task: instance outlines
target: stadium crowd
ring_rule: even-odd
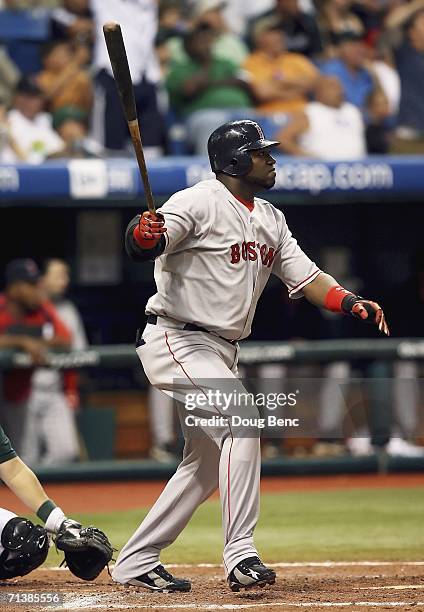
[[[0,0],[0,163],[25,162],[40,163],[49,158],[95,157],[129,155],[127,127],[122,114],[102,33],[102,25],[111,19],[122,23],[147,155],[205,153],[205,144],[211,131],[226,120],[248,117],[258,120],[267,136],[281,140],[281,149],[285,154],[326,159],[356,159],[368,154],[424,152],[424,102],[419,88],[424,78],[424,0],[258,0],[249,3],[237,0]],[[28,36],[32,21],[42,22],[43,34]]]

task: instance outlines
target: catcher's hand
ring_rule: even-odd
[[[377,325],[379,330],[389,337],[390,333],[382,307],[377,303],[373,301],[358,298],[353,304],[350,310],[350,314],[356,318],[360,319],[373,324]]]
[[[66,519],[62,524],[57,534],[54,539],[57,549],[62,550],[65,554],[65,561],[70,571],[79,578],[89,581],[94,580],[108,564],[112,558],[113,553],[113,549],[106,535],[100,530],[94,527],[82,527],[82,525],[70,519]]]

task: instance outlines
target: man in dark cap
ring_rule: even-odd
[[[0,296],[0,349],[7,348],[22,350],[29,355],[34,366],[44,364],[48,348],[53,347],[68,349],[70,345],[70,333],[59,318],[52,304],[43,299],[39,286],[40,271],[32,259],[16,259],[7,264],[5,272],[5,291]],[[16,450],[21,451],[27,402],[31,387],[32,369],[13,369],[5,372],[3,378],[3,400],[0,405],[0,421],[7,433],[13,439]]]

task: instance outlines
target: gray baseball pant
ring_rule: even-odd
[[[158,325],[147,325],[143,335],[144,344],[136,349],[150,383],[176,399],[185,440],[184,457],[177,470],[144,520],[119,554],[112,575],[115,581],[125,583],[151,570],[158,565],[161,550],[173,543],[187,524],[197,507],[219,487],[224,535],[223,559],[227,576],[242,559],[258,555],[253,542],[253,533],[259,514],[260,460],[260,437],[235,435],[232,425],[191,427],[185,422],[188,413],[184,403],[193,393],[213,391],[228,381],[229,387],[241,393],[247,393],[237,377],[238,347],[214,335],[202,332],[183,331],[168,320],[158,318]],[[217,417],[222,410],[214,404],[190,411],[190,416]],[[245,407],[244,414],[249,417],[258,418],[256,406]],[[241,412],[231,405],[225,412],[227,417]]]

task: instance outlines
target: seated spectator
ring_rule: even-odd
[[[155,40],[155,53],[159,62],[162,78],[166,78],[171,61],[175,61],[184,57],[185,53],[182,42],[183,37],[188,28],[188,23],[180,0],[161,0],[158,9],[158,31]]]
[[[101,145],[92,139],[88,137],[88,115],[76,107],[69,106],[61,108],[53,114],[53,126],[56,130],[63,141],[65,146],[62,150],[51,156],[51,158],[93,158],[102,157],[105,152]]]
[[[73,54],[71,46],[68,42],[59,40],[47,44],[43,50],[42,55],[43,70],[36,77],[37,83],[44,94],[47,109],[52,112],[67,106],[72,106],[87,112],[91,110],[93,95],[91,80],[88,73],[80,67],[85,63],[85,55],[80,55],[78,49]]]
[[[166,83],[170,97],[171,104],[177,113],[188,120],[188,131],[197,154],[205,153],[207,140],[211,132],[227,119],[229,112],[250,107],[251,103],[248,86],[235,65],[231,62],[213,56],[212,51],[215,35],[211,28],[203,26],[188,32],[184,40],[187,59],[173,64],[167,77]]]
[[[320,65],[320,69],[323,74],[337,76],[343,85],[345,100],[364,110],[368,98],[375,86],[372,76],[366,67],[367,61],[367,52],[365,44],[362,38],[354,32],[343,32],[337,38],[337,57],[327,60]]]
[[[391,137],[393,130],[393,123],[391,120],[391,113],[387,98],[378,88],[372,92],[368,100],[366,111],[367,119],[366,134],[367,150],[369,154],[386,154],[389,152]]]
[[[160,0],[158,8],[158,29],[157,36],[162,40],[183,35],[187,29],[188,25],[186,20],[181,2],[178,0]]]
[[[231,61],[239,66],[242,63],[248,54],[248,48],[239,36],[230,31],[229,25],[223,12],[227,2],[221,0],[198,0],[194,5],[191,16],[194,23],[194,27],[200,27],[207,24],[215,32],[216,37],[213,49],[213,54],[217,57]]]
[[[357,159],[363,157],[366,153],[363,119],[360,112],[355,106],[344,100],[343,88],[340,82],[336,77],[324,76],[318,82],[315,92],[315,101],[308,103],[303,111],[294,115],[289,123],[276,137],[281,142],[280,148],[288,154],[326,160],[340,160]]]
[[[125,40],[126,52],[133,83],[135,99],[143,135],[143,142],[146,156],[153,157],[161,153],[165,138],[165,124],[158,97],[158,86],[161,76],[159,63],[154,48],[157,31],[157,0],[132,0],[128,2],[121,0],[91,0],[91,9],[93,13],[95,36],[93,67],[96,89],[92,128],[95,139],[108,149],[123,150],[129,146],[129,133],[114,79],[102,29],[104,24],[109,21],[116,21],[120,23]]]
[[[90,0],[61,0],[58,7],[52,13],[52,33],[54,39],[61,39],[77,41],[81,44],[91,46],[94,38],[94,29],[92,15],[90,7]]]
[[[252,20],[250,28],[250,34],[252,34],[261,21],[270,17],[275,17],[279,24],[280,30],[286,35],[286,44],[288,51],[302,54],[311,57],[315,56],[321,53],[322,49],[322,43],[320,34],[315,17],[303,10],[300,0],[276,0],[276,5],[274,9]]]
[[[399,7],[398,12],[391,15],[389,25],[394,25],[399,37],[394,42],[394,58],[401,82],[401,94],[397,128],[390,152],[398,154],[415,154],[424,153],[424,102],[422,90],[422,84],[424,80],[424,2],[412,2],[406,6]],[[404,27],[404,33],[399,32],[400,27]]]
[[[246,45],[239,36],[230,31],[227,21],[224,14],[224,9],[226,5],[223,0],[198,0],[194,3],[190,13],[191,23],[191,29],[206,27],[210,27],[214,32],[216,36],[212,50],[213,56],[230,61],[238,66],[242,64],[248,54],[248,49]],[[170,54],[172,61],[181,61],[188,58],[184,49],[182,31],[168,40],[168,45]]]
[[[332,45],[339,35],[345,32],[354,32],[359,36],[363,36],[365,32],[364,27],[360,19],[352,12],[351,8],[353,4],[353,0],[323,0],[317,4],[319,14],[318,21],[324,46],[326,50],[326,54],[333,55],[332,49]]]
[[[23,150],[19,146],[11,134],[10,127],[7,115],[7,107],[4,101],[0,100],[0,163],[13,163],[17,161],[25,162],[26,156]]]
[[[42,163],[46,158],[62,149],[65,144],[54,130],[51,123],[51,115],[42,111],[44,103],[43,94],[34,80],[23,77],[17,87],[12,108],[8,114],[8,120],[11,136],[19,147],[28,163],[37,164]],[[12,155],[10,161],[18,162],[20,158],[16,155]]]
[[[256,98],[256,110],[261,114],[293,112],[302,108],[307,103],[307,94],[313,87],[318,77],[318,71],[310,61],[301,54],[288,52],[285,45],[285,37],[274,18],[264,20],[256,26],[255,37],[255,47],[253,52],[247,59],[243,67],[248,73],[252,90]]]

